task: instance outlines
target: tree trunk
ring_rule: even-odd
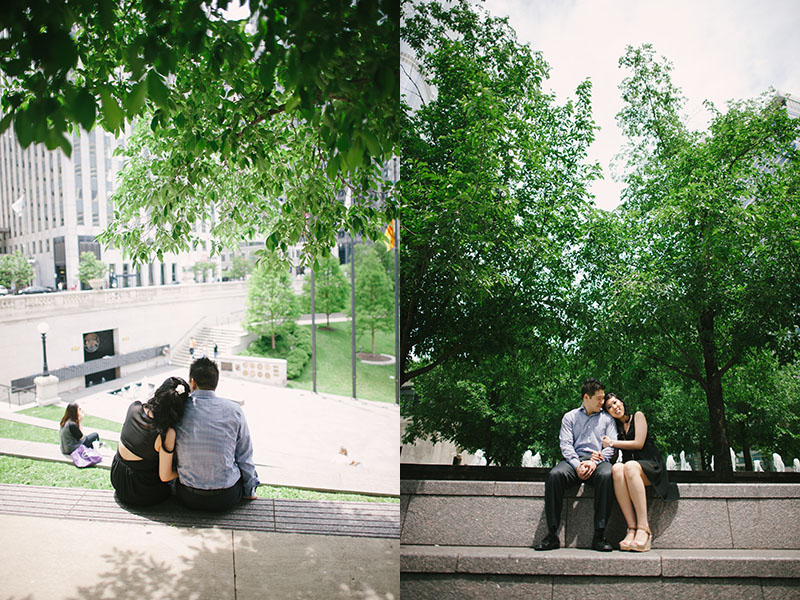
[[[375,329],[373,329],[372,332],[372,349],[371,353],[374,358],[375,354]]]
[[[746,427],[743,422],[741,425],[741,430],[742,448],[745,466],[745,471],[753,471],[753,463],[751,454],[751,450],[749,444],[746,433]]]
[[[699,335],[703,353],[706,381],[705,391],[709,414],[709,418],[714,459],[714,478],[718,481],[733,481],[733,474],[724,408],[722,387],[714,339],[714,314],[708,311],[701,314]]]

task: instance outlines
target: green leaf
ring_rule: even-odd
[[[147,89],[145,81],[140,81],[134,85],[126,98],[126,111],[129,117],[134,117],[140,113],[145,103],[147,93]]]
[[[150,70],[148,73],[146,78],[149,97],[159,106],[163,108],[168,108],[169,96],[169,90],[155,70]]]
[[[88,131],[93,127],[96,117],[96,101],[94,95],[89,92],[84,86],[79,91],[72,106],[72,111],[82,128]]]
[[[372,132],[364,129],[361,133],[361,137],[364,141],[369,151],[372,156],[377,158],[381,156],[381,149],[378,140]]]
[[[106,129],[113,132],[119,128],[123,120],[123,114],[116,100],[111,95],[107,89],[101,89],[100,94]]]
[[[18,111],[14,117],[14,128],[18,141],[23,148],[27,148],[33,140],[33,125],[25,111]]]
[[[13,113],[9,113],[1,120],[0,121],[0,134],[4,133],[11,123],[13,117]]]
[[[285,108],[285,112],[289,113],[290,112],[299,105],[301,101],[301,97],[298,95],[293,95],[286,103]]]

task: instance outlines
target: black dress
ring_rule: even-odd
[[[159,432],[154,428],[152,419],[146,413],[141,402],[135,401],[129,408],[120,435],[121,444],[143,460],[133,461],[123,459],[118,452],[114,457],[111,470],[111,482],[116,491],[117,498],[123,503],[142,506],[155,504],[164,500],[171,495],[171,487],[168,483],[162,482],[159,476],[159,454],[155,449],[154,444]]]
[[[622,459],[624,463],[633,460],[637,461],[658,495],[665,501],[673,501],[679,498],[677,485],[669,481],[668,473],[663,456],[657,448],[653,437],[649,428],[642,448],[638,450],[622,450]],[[631,417],[629,430],[618,434],[618,440],[629,441],[635,440],[635,419]]]

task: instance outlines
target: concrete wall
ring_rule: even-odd
[[[245,308],[247,282],[227,282],[222,283],[194,284],[68,292],[0,298],[0,329],[6,350],[0,362],[0,384],[8,385],[11,380],[39,373],[42,367],[42,342],[36,326],[41,322],[48,322],[47,347],[48,366],[50,370],[84,363],[83,333],[114,329],[115,354],[124,354],[164,344],[175,344],[194,327],[204,320],[213,322]],[[126,373],[137,369],[127,366]],[[81,387],[83,381],[77,381],[76,386]]]

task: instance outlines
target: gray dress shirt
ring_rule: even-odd
[[[582,460],[590,459],[592,452],[596,450],[601,452],[606,461],[610,461],[615,453],[615,448],[602,448],[602,436],[607,436],[614,440],[617,440],[617,430],[614,418],[609,415],[604,409],[589,416],[582,404],[579,408],[567,412],[562,419],[559,437],[561,451],[565,460],[576,469]]]

